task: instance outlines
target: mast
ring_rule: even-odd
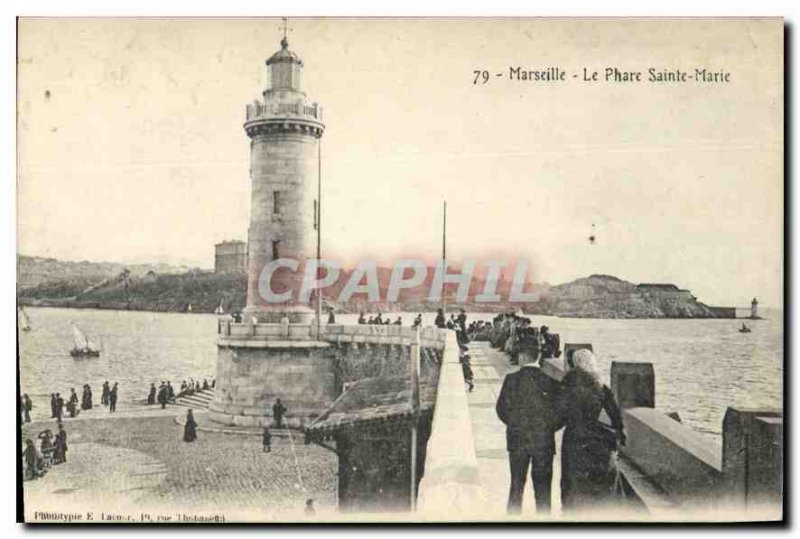
[[[447,267],[446,264],[446,240],[447,218],[447,205],[446,200],[443,203],[443,217],[442,240],[442,271],[446,274]],[[446,289],[443,283],[442,289],[441,306],[443,314],[447,315],[446,314]]]
[[[320,334],[322,311],[322,303],[321,290],[319,286],[321,266],[321,176],[321,136],[318,140],[318,188],[315,220],[316,224],[317,239],[316,252],[317,263],[316,272],[316,294],[317,304],[316,308],[317,330],[317,338],[320,339]]]

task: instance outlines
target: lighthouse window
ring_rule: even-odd
[[[277,215],[278,214],[280,214],[280,191],[273,191],[273,213]]]
[[[272,243],[272,260],[276,260],[280,258],[279,252],[280,240],[273,240]]]

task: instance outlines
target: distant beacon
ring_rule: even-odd
[[[303,69],[303,61],[288,48],[288,42],[285,36],[281,41],[281,48],[266,61],[269,79],[263,98],[247,105],[244,128],[251,141],[251,217],[248,235],[248,277],[247,306],[243,314],[248,318],[254,317],[260,322],[276,323],[286,316],[293,323],[308,323],[315,313],[312,308],[298,301],[303,262],[316,257],[314,224],[315,194],[318,177],[318,146],[325,127],[321,120],[321,106],[309,101],[301,85]],[[279,270],[273,275],[271,288],[277,294],[289,290],[293,291],[292,300],[284,303],[267,303],[264,290],[259,290],[261,273],[267,264],[280,258],[298,260],[299,271]]]

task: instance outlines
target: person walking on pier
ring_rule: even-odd
[[[271,434],[268,427],[266,425],[263,429],[262,438],[262,452],[271,452]]]
[[[156,399],[156,389],[154,383],[151,383],[150,389],[149,392],[147,399],[147,404],[150,405],[154,404]]]
[[[109,405],[109,400],[110,388],[109,383],[110,382],[106,381],[103,384],[102,389],[101,400],[101,404],[105,406]]]
[[[109,393],[109,412],[116,412],[116,407],[118,396],[118,384],[116,381]]]
[[[192,409],[188,409],[185,422],[184,429],[184,435],[183,440],[186,442],[194,442],[197,438],[196,427],[197,429],[197,424],[194,419]]]
[[[22,396],[22,400],[23,422],[31,422],[30,413],[33,407],[32,401],[27,393]]]
[[[288,408],[283,404],[281,402],[280,398],[277,398],[275,403],[273,406],[273,415],[276,427],[280,428],[283,427],[283,418]]]
[[[520,513],[527,472],[530,465],[537,512],[549,513],[551,505],[552,464],[555,452],[555,432],[562,425],[558,407],[559,384],[539,369],[538,347],[527,341],[522,342],[519,351],[520,370],[506,375],[496,405],[497,415],[506,426],[506,436],[511,478],[507,508],[509,514]]]
[[[573,353],[574,369],[570,370],[562,381],[562,388],[559,407],[563,414],[565,423],[561,455],[561,498],[564,511],[574,511],[600,506],[607,506],[612,503],[617,495],[614,491],[617,470],[614,465],[612,457],[619,445],[624,445],[625,441],[621,413],[610,389],[598,381],[595,358],[591,351],[583,349]],[[598,421],[601,410],[605,410],[611,422],[610,427]]]

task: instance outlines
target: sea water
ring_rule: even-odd
[[[602,379],[607,383],[611,361],[639,361],[653,363],[656,377],[656,406],[661,410],[678,412],[684,422],[704,432],[719,434],[725,410],[730,406],[780,409],[782,405],[783,324],[781,310],[763,310],[764,320],[746,321],[752,333],[739,333],[742,320],[697,319],[687,320],[622,320],[576,319],[538,316],[531,317],[535,326],[546,325],[561,336],[561,343],[593,343]],[[49,393],[58,391],[66,397],[73,386],[80,396],[84,384],[89,383],[98,402],[103,381],[119,382],[120,402],[140,402],[146,398],[150,384],[168,380],[177,388],[183,380],[215,377],[217,315],[47,308],[28,308],[32,329],[19,335],[20,390],[28,393],[40,409],[49,407]],[[103,343],[100,358],[73,358],[68,354],[73,345],[72,328],[74,322],[94,341]],[[401,315],[404,325],[410,325],[416,313],[386,313],[392,321]],[[337,315],[337,323],[355,323],[358,315]],[[468,313],[468,321],[493,318],[491,314]],[[427,312],[423,318],[426,325],[432,324],[435,315]]]

